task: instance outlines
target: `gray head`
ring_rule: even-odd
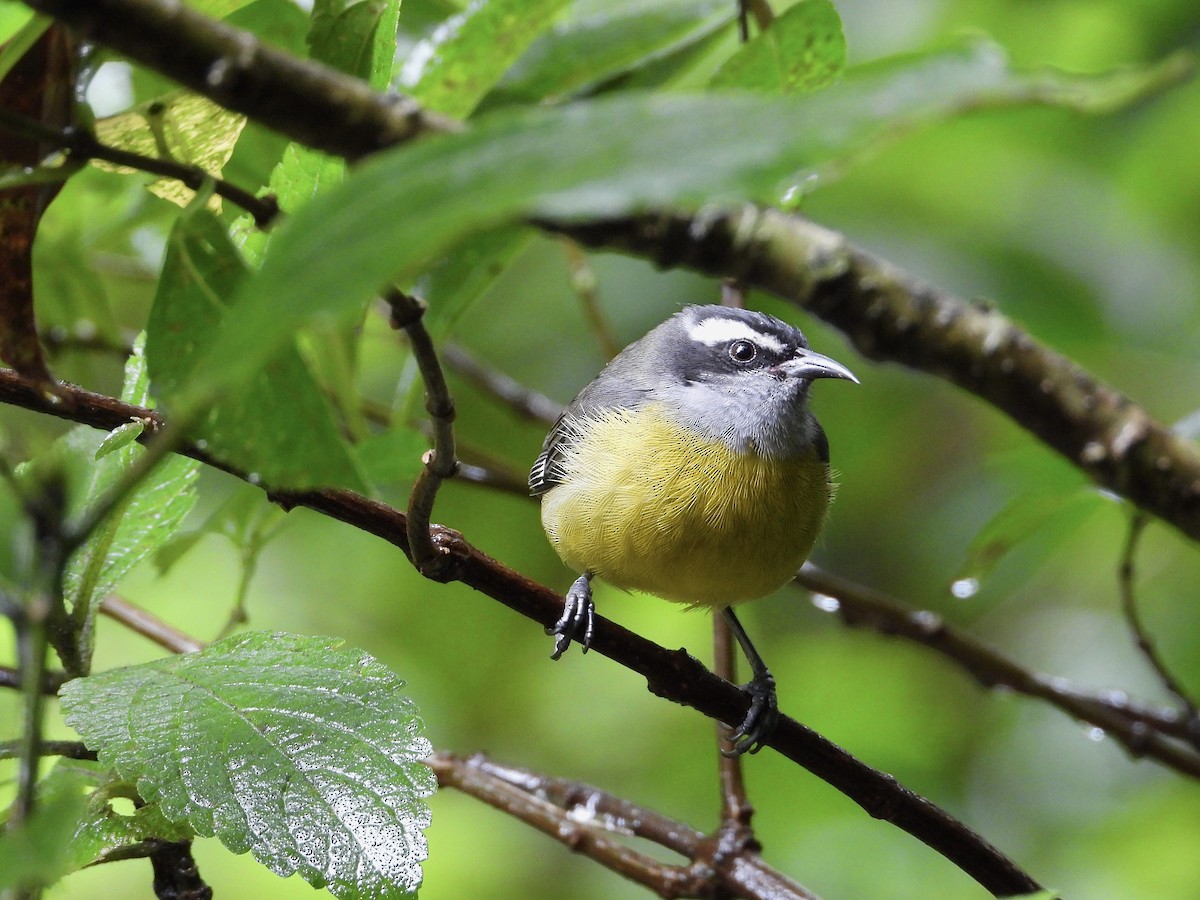
[[[740,451],[754,449],[767,456],[792,456],[825,439],[806,406],[811,381],[822,377],[858,381],[846,367],[811,350],[799,329],[765,313],[714,305],[686,307],[626,349],[610,364],[608,372],[629,391],[624,402],[661,402],[678,421]],[[612,403],[615,397],[595,397],[603,404]]]

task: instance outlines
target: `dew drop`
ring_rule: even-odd
[[[951,585],[950,589],[953,596],[958,599],[969,599],[975,596],[978,592],[980,588],[979,578],[971,577],[956,579]]]
[[[819,593],[813,593],[811,599],[812,604],[819,610],[830,613],[837,613],[840,609],[840,601],[835,597]]]
[[[251,472],[246,476],[246,480],[249,484],[256,485],[260,484],[262,479],[259,473],[255,472]]]
[[[1098,726],[1094,726],[1086,729],[1085,733],[1088,739],[1095,742],[1100,742],[1106,737],[1106,733],[1104,729]]]

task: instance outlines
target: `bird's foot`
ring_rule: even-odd
[[[741,725],[729,734],[730,750],[723,750],[722,754],[727,757],[738,757],[747,752],[757,753],[765,744],[778,724],[779,716],[775,681],[770,672],[764,670],[741,688],[751,697],[751,705]]]
[[[551,659],[558,660],[568,648],[572,641],[579,643],[585,654],[589,649],[594,631],[595,608],[590,585],[591,574],[586,574],[579,577],[572,585],[565,596],[563,614],[555,625],[546,629],[546,633],[558,636]]]

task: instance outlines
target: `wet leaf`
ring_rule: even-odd
[[[990,520],[973,538],[964,561],[953,581],[951,591],[961,599],[968,599],[978,591],[997,564],[1017,547],[1033,539],[1047,536],[1051,524],[1057,527],[1057,533],[1068,533],[1071,527],[1095,510],[1100,497],[1095,489],[1071,479],[1070,485],[1042,487],[1021,494]]]
[[[340,649],[335,640],[276,633],[249,633],[214,643],[202,651],[74,680],[60,694],[66,718],[89,746],[173,822],[187,822],[199,835],[218,836],[233,853],[252,852],[259,861],[282,877],[297,872],[313,886],[327,886],[336,897],[411,897],[420,883],[430,813],[424,801],[436,787],[432,772],[419,761],[430,751],[413,702],[401,693],[403,682],[381,664],[360,651]]]
[[[145,803],[124,814],[114,810],[113,801],[120,799],[131,801],[137,796],[133,784],[119,779],[108,766],[93,761],[60,759],[39,785],[40,801],[53,803],[61,797],[83,798],[83,810],[67,845],[67,865],[71,872],[103,860],[111,854],[150,838],[157,838],[169,841],[185,841],[194,837],[194,832],[184,824],[174,823],[164,817],[157,803]]]
[[[768,28],[756,35],[725,62],[712,79],[711,87],[721,89],[745,89],[776,93],[813,90],[828,85],[837,79],[845,67],[846,45],[839,15],[830,0],[802,0],[774,19]]]

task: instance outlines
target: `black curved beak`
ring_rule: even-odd
[[[807,349],[802,349],[797,351],[795,356],[780,366],[787,374],[811,380],[822,378],[834,378],[847,380],[859,384],[859,380],[849,369],[831,358]]]

